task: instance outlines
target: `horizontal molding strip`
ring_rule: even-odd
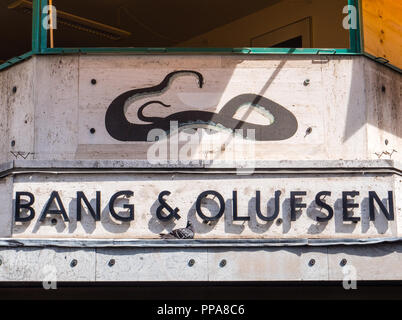
[[[369,245],[401,242],[402,238],[398,237],[387,238],[348,239],[206,239],[184,240],[160,240],[106,239],[87,239],[83,240],[79,239],[26,239],[6,238],[0,239],[0,248],[9,247],[15,248],[22,247],[47,248],[55,247],[58,248],[252,248],[275,247],[300,247],[304,246],[315,247],[338,246]]]
[[[0,164],[0,179],[11,175],[28,174],[38,174],[42,173],[51,174],[91,174],[110,173],[169,174],[175,173],[184,174],[215,174],[236,173],[241,175],[243,170],[244,173],[259,174],[269,173],[274,174],[394,174],[402,176],[402,166],[398,161],[388,160],[365,160],[359,161],[353,160],[343,161],[336,161],[328,160],[318,161],[314,160],[308,161],[250,161],[245,164],[244,162],[239,163],[223,161],[207,162],[199,162],[191,164],[183,164],[179,162],[169,162],[163,165],[152,164],[145,160],[92,160],[52,161],[30,160],[16,160]]]

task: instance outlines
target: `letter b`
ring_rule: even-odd
[[[32,207],[35,201],[34,195],[32,193],[26,192],[17,192],[16,194],[15,207],[15,222],[28,222],[34,219],[35,215],[35,211]],[[29,211],[30,213],[29,215],[25,217],[21,217],[21,209],[25,209]],[[29,199],[28,203],[21,204],[21,197],[28,197]]]

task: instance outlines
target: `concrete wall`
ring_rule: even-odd
[[[395,192],[396,185],[400,185],[400,175],[369,173],[332,174],[323,172],[318,174],[299,173],[265,174],[256,172],[250,176],[237,176],[233,174],[221,174],[205,171],[201,174],[160,173],[151,174],[129,173],[113,174],[110,168],[108,173],[86,174],[43,174],[28,173],[15,176],[11,194],[7,203],[19,192],[28,192],[34,195],[36,201],[32,206],[36,213],[35,218],[28,222],[12,222],[12,238],[68,238],[91,239],[160,239],[160,233],[168,233],[177,228],[185,228],[188,220],[194,224],[196,239],[336,239],[395,238],[401,235],[401,220],[400,194]],[[196,209],[196,201],[201,193],[209,190],[214,190],[222,195],[225,207],[223,216],[214,221],[205,221]],[[375,191],[387,209],[390,210],[388,191],[394,191],[393,200],[395,219],[389,221],[377,206],[375,213],[375,221],[370,221],[369,202],[369,191]],[[83,191],[94,208],[97,190],[101,192],[101,220],[96,222],[82,201],[82,221],[77,221],[77,191]],[[165,197],[167,204],[173,208],[178,208],[180,219],[174,218],[164,222],[157,218],[157,209],[162,205],[158,200],[159,193],[166,190],[172,193]],[[57,191],[70,221],[66,221],[61,214],[47,214],[44,220],[40,221],[53,191]],[[125,217],[129,217],[129,211],[123,205],[134,205],[132,221],[121,222],[113,217],[109,208],[112,196],[118,192],[127,190],[134,192],[132,197],[119,197],[114,206],[118,215]],[[359,195],[348,200],[358,204],[358,208],[350,211],[349,215],[355,217],[360,221],[350,222],[343,218],[343,192],[359,191]],[[209,218],[217,215],[221,207],[217,198],[210,195],[202,200],[201,211]],[[332,207],[334,212],[333,218],[325,222],[316,222],[317,217],[326,217],[329,212],[316,204],[315,197],[320,191],[330,191],[332,195],[325,197],[326,203]],[[277,217],[272,221],[265,221],[256,214],[256,190],[261,192],[260,206],[262,215],[268,217],[275,213],[275,191],[281,191]],[[291,220],[291,192],[305,191],[305,196],[297,196],[298,203],[305,203],[305,209],[297,209],[295,221]],[[236,221],[234,214],[234,206],[239,217],[248,217],[248,221]],[[51,209],[60,209],[61,205],[54,201]],[[233,201],[233,191],[237,191],[237,206]],[[165,208],[164,214],[170,214]]]
[[[203,282],[252,281],[338,281],[341,289],[344,281],[350,285],[352,281],[369,280],[373,281],[398,280],[402,278],[401,270],[397,266],[402,262],[401,248],[397,245],[375,245],[368,247],[291,248],[256,248],[196,249],[172,249],[166,248],[138,249],[106,249],[84,248],[80,249],[62,248],[40,248],[0,249],[0,257],[2,264],[0,271],[0,281],[12,282],[33,281],[45,282],[46,286],[64,281],[77,282],[158,282],[169,281],[189,284],[194,281]],[[190,260],[194,260],[194,265],[189,265]],[[360,289],[358,281],[355,285]],[[222,266],[222,260],[227,263]],[[341,263],[346,260],[346,265]]]
[[[400,92],[402,79],[399,74],[364,57],[324,56],[148,56],[67,55],[35,57],[0,74],[0,202],[4,204],[0,209],[0,281],[52,281],[53,275],[59,281],[208,281],[342,280],[345,276],[343,259],[358,271],[357,280],[400,280],[402,276],[395,267],[400,262],[401,218],[401,177],[402,141]],[[200,110],[218,113],[233,97],[246,93],[260,95],[284,107],[296,117],[298,125],[295,135],[280,141],[258,141],[244,156],[240,165],[253,170],[246,175],[235,161],[234,147],[212,148],[207,140],[197,144],[194,159],[211,160],[186,164],[174,161],[161,165],[143,161],[155,143],[117,141],[105,129],[105,114],[112,101],[125,91],[159,85],[166,75],[177,70],[195,70],[205,77],[204,87],[200,89],[194,76],[177,77],[167,91],[160,92],[158,99],[172,105],[169,110],[151,104],[146,115],[161,116],[188,110]],[[219,191],[225,199],[226,209],[220,221],[205,224],[194,211],[195,198],[207,189]],[[84,206],[82,222],[76,221],[76,191],[84,191],[93,205],[95,191],[102,191],[102,220],[95,223]],[[134,192],[134,198],[119,200],[115,209],[124,211],[123,204],[134,203],[135,220],[128,222],[113,221],[107,201],[113,193],[126,189]],[[17,191],[30,192],[35,196],[35,219],[27,223],[15,222],[16,196]],[[388,191],[394,194],[395,219],[388,221],[377,207],[375,221],[369,221],[367,193],[374,190],[388,209]],[[261,222],[255,215],[255,192],[259,188],[262,195],[262,212],[273,207],[272,196],[277,189],[282,192],[280,214],[274,222]],[[174,207],[180,207],[182,219],[163,223],[155,218],[159,191],[172,191],[167,201]],[[195,223],[196,240],[188,242],[159,240],[159,234],[185,225],[187,218]],[[38,222],[52,191],[58,191],[71,221],[66,222],[59,216],[48,216],[44,222]],[[333,192],[327,200],[336,213],[329,223],[317,223],[313,218],[322,211],[313,204],[316,193],[324,190]],[[356,223],[342,221],[342,191],[360,191],[355,201],[360,206],[352,213],[362,219]],[[306,191],[305,201],[308,206],[290,222],[289,191]],[[138,106],[155,97],[143,97],[128,106],[127,117],[133,123],[142,123],[136,117]],[[239,216],[250,215],[250,222],[233,221],[233,190],[238,191]],[[243,111],[237,116],[251,122],[265,121],[259,113]],[[224,131],[206,137],[220,144],[229,138]],[[207,212],[216,212],[216,199],[210,199],[202,206]]]
[[[247,159],[282,160],[306,160],[402,159],[401,125],[402,107],[400,103],[401,81],[400,74],[362,57],[320,56],[267,56],[261,57],[221,56],[40,56],[23,63],[0,74],[2,85],[0,124],[2,137],[0,141],[1,161],[26,158],[42,160],[105,159],[146,159],[150,144],[141,142],[120,142],[111,137],[105,129],[105,113],[111,102],[120,94],[128,90],[154,86],[161,82],[167,74],[175,70],[194,70],[202,73],[205,79],[204,89],[198,89],[196,79],[191,76],[180,77],[173,81],[171,87],[158,98],[173,106],[169,109],[154,105],[148,107],[147,114],[166,115],[183,110],[200,110],[218,112],[231,98],[244,93],[259,94],[281,105],[294,114],[298,122],[298,129],[295,135],[283,141],[264,141],[256,143],[252,153],[247,154]],[[207,146],[195,154],[193,158],[233,159],[233,149],[211,148]],[[140,102],[150,101],[148,97],[134,103],[128,108],[127,117],[130,121],[138,123],[136,112]],[[213,136],[214,142],[228,140],[222,132]],[[246,120],[258,121],[258,115],[250,114]],[[310,82],[309,86],[302,85],[307,78]],[[92,78],[97,80],[96,86],[91,84]],[[17,93],[12,92],[13,85],[17,86]],[[90,133],[91,128],[97,129],[95,134]],[[308,127],[313,130],[307,135]],[[15,147],[10,145],[14,139]]]
[[[12,154],[16,155],[19,151],[23,152],[22,156],[32,159],[34,151],[34,140],[35,109],[36,101],[35,97],[36,91],[39,87],[35,80],[36,74],[36,62],[33,60],[29,60],[5,71],[0,73],[1,92],[0,103],[1,112],[0,119],[0,146],[1,150],[0,157],[0,162],[2,163],[17,157]]]

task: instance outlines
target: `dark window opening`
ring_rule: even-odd
[[[302,36],[298,36],[298,37],[293,38],[282,42],[274,45],[271,47],[276,48],[302,48],[302,45],[303,41]]]
[[[7,60],[31,51],[32,45],[32,12],[21,12],[11,9],[11,7],[15,1],[1,0],[0,1],[0,64],[5,62]]]
[[[173,47],[186,48],[228,48],[251,47],[273,47],[273,45],[282,43],[291,48],[349,48],[349,30],[345,30],[342,23],[344,18],[343,8],[348,4],[348,0],[309,0],[251,0],[247,1],[215,0],[192,1],[184,0],[131,0],[105,0],[101,1],[93,0],[52,0],[58,12],[58,24],[54,34],[55,47],[146,47],[169,48]],[[270,41],[257,41],[263,34],[271,37]],[[303,37],[303,42],[297,41],[287,42],[289,39]]]
[[[84,0],[52,0],[56,10],[56,29],[48,33],[48,48],[51,44],[56,48],[251,48],[349,48],[349,30],[343,29],[344,9],[348,4],[348,0],[251,0],[247,1],[215,0],[192,1],[184,0]],[[2,44],[0,48],[0,62],[30,51],[32,47],[32,0],[0,0],[0,40]]]

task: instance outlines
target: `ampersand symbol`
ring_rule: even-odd
[[[172,219],[173,217],[178,220],[182,219],[180,215],[178,215],[179,209],[177,208],[173,209],[168,205],[163,197],[168,196],[172,193],[168,191],[164,191],[159,194],[159,195],[158,199],[161,205],[158,207],[156,213],[159,220],[163,221],[167,221]],[[162,212],[165,208],[169,213],[170,214],[166,215]]]

